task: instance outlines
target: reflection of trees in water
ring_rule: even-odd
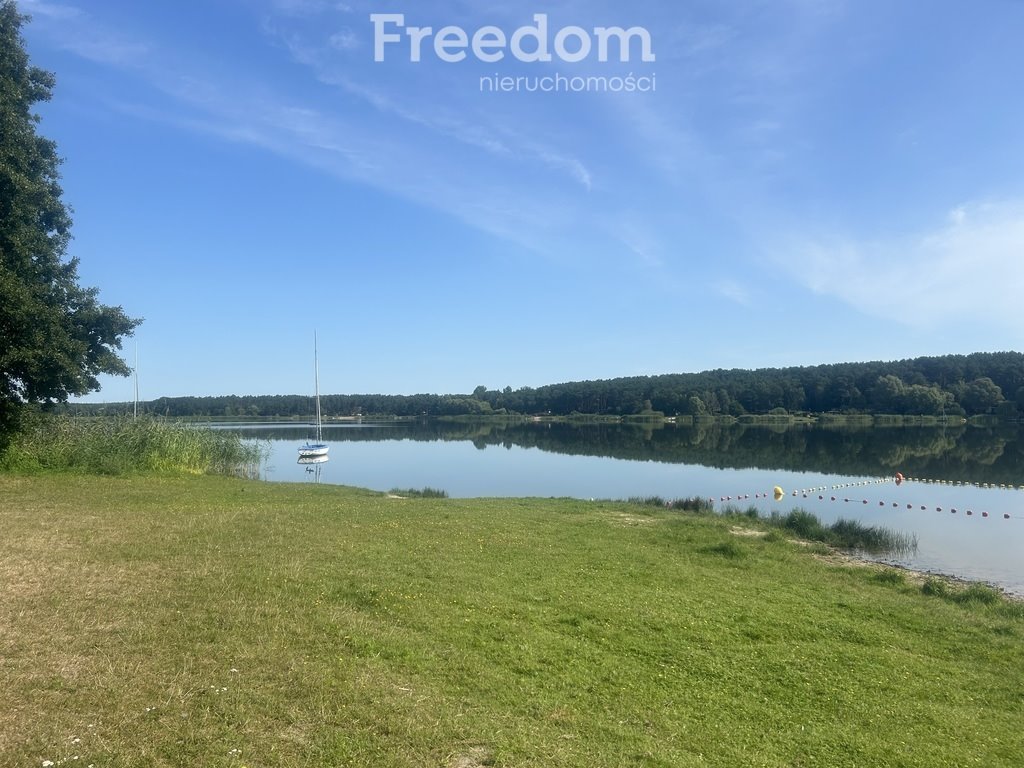
[[[679,426],[671,424],[586,424],[555,422],[404,422],[382,427],[331,429],[325,437],[334,442],[406,439],[421,441],[470,441],[480,450],[495,446],[531,448],[562,454],[614,457],[619,459],[701,465],[725,469],[757,468],[820,472],[830,474],[878,476],[901,472],[906,476],[983,483],[1024,483],[1024,442],[1021,427],[850,427],[795,425],[780,429],[777,425],[711,425]],[[306,439],[305,429],[277,429],[260,436],[284,439]]]

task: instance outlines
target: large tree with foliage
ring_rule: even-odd
[[[19,14],[13,0],[0,0],[0,430],[25,403],[58,402],[99,389],[98,373],[126,375],[131,371],[117,353],[123,336],[130,335],[140,321],[128,317],[121,308],[102,305],[97,299],[97,289],[79,286],[78,259],[64,257],[70,239],[71,217],[61,198],[59,159],[55,143],[37,134],[38,115],[32,111],[35,104],[49,99],[55,81],[51,73],[30,65],[20,27],[28,18]]]

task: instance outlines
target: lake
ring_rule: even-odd
[[[268,481],[335,483],[379,490],[436,488],[453,497],[565,497],[603,499],[658,496],[667,500],[697,496],[715,500],[715,508],[755,506],[763,515],[800,506],[829,523],[842,516],[917,536],[916,552],[885,561],[911,568],[985,581],[1024,596],[1024,442],[1024,434],[1019,427],[877,427],[843,428],[763,425],[703,426],[540,423],[427,422],[343,423],[324,426],[324,439],[331,444],[329,461],[318,465],[297,464],[297,447],[309,434],[308,428],[291,425],[224,425],[248,437],[269,441],[270,455],[260,474]],[[777,485],[786,491],[782,502],[775,502],[769,492]],[[909,479],[898,485],[894,480],[897,471]]]

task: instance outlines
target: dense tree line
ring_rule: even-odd
[[[949,416],[988,414],[1014,420],[1024,413],[1024,353],[999,352],[919,358],[892,362],[847,363],[806,367],[746,370],[739,369],[574,382],[531,388],[493,390],[481,385],[467,395],[329,395],[321,397],[324,414],[330,416],[446,416],[509,414],[566,416],[576,414],[623,416],[645,414],[709,416],[775,413],[859,413]],[[148,412],[171,417],[282,417],[307,418],[313,411],[310,396],[290,395],[232,396],[159,398],[144,405]],[[72,412],[87,414],[127,410],[128,404],[68,406]]]
[[[896,362],[848,363],[805,367],[747,370],[717,370],[694,374],[678,374],[562,384],[510,393],[485,393],[492,407],[527,412],[547,410],[561,415],[574,412],[625,415],[651,410],[671,415],[740,415],[776,412],[799,413],[879,413],[937,415],[970,415],[989,413],[1012,417],[1024,409],[1024,355],[1014,352],[915,358]]]

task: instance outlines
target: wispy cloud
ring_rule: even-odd
[[[725,298],[743,306],[750,305],[750,296],[749,292],[745,287],[734,281],[730,280],[723,280],[716,287],[718,293]]]
[[[862,241],[841,237],[825,237],[802,241],[777,256],[777,263],[816,294],[833,296],[863,312],[918,328],[935,328],[968,320],[994,323],[1024,336],[1024,315],[1019,308],[1024,289],[1024,199],[967,203],[950,211],[944,223],[933,230],[888,240]]]
[[[455,88],[445,76],[439,76],[432,82],[433,90],[445,97],[425,100],[414,84],[398,87],[379,78],[372,86],[367,83],[369,73],[364,70],[357,73],[348,58],[339,55],[365,46],[360,38],[348,27],[331,35],[326,46],[292,30],[284,30],[268,22],[264,30],[287,48],[294,61],[307,67],[322,84],[338,88],[363,100],[377,111],[402,120],[413,130],[424,130],[517,163],[531,162],[566,175],[589,192],[592,185],[592,173],[581,159],[565,148],[558,148],[528,132],[510,127],[510,121],[501,122],[481,110],[478,104],[458,92],[466,90],[464,81]]]
[[[140,64],[151,50],[149,46],[126,35],[118,33],[97,22],[91,14],[77,6],[31,0],[23,0],[20,4],[38,23],[45,27],[58,46],[81,57],[98,63],[122,66]]]
[[[329,38],[329,42],[332,48],[342,51],[349,51],[358,49],[362,47],[362,41],[352,29],[346,27],[341,29],[333,34]]]

